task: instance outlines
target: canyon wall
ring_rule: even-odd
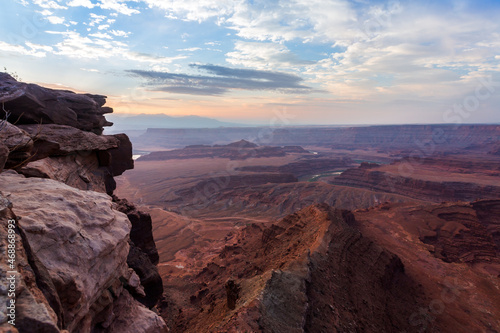
[[[340,149],[380,148],[392,150],[407,150],[407,153],[425,147],[426,151],[430,149],[437,151],[447,151],[468,148],[472,152],[484,149],[485,145],[497,142],[500,136],[500,125],[442,125],[400,125],[345,127],[266,127],[199,129],[159,129],[151,128],[143,135],[133,140],[139,146],[144,146],[168,147],[203,144],[208,145],[216,143],[227,143],[242,139],[254,142],[260,145],[272,145],[287,146],[291,145],[310,146],[325,146]]]

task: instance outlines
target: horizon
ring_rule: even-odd
[[[115,110],[114,116],[145,114],[164,114],[175,117],[198,116],[251,126],[357,126],[417,124],[499,124],[500,114],[496,107],[500,101],[500,23],[496,21],[500,13],[500,3],[493,1],[455,1],[415,3],[408,1],[378,1],[374,2],[334,0],[308,4],[297,1],[260,2],[256,1],[223,2],[219,1],[171,3],[154,0],[10,0],[3,3],[0,44],[1,68],[18,75],[23,81],[56,88],[107,95],[107,104]]]

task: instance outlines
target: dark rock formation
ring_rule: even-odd
[[[55,124],[66,125],[86,131],[90,131],[100,135],[103,130],[103,126],[113,125],[105,120],[104,114],[113,112],[110,107],[103,107],[106,96],[87,94],[75,94],[74,92],[62,90],[55,90],[41,87],[37,85],[18,82],[8,74],[4,73],[0,73],[0,103],[4,103],[4,108],[11,113],[11,119],[17,119],[16,125],[27,124]]]
[[[227,304],[228,308],[232,310],[235,309],[237,300],[240,296],[241,286],[233,280],[228,280],[225,285],[226,293]]]
[[[169,151],[161,151],[153,152],[147,155],[142,156],[137,160],[144,161],[179,159],[204,158],[228,158],[232,160],[244,160],[250,158],[277,157],[285,156],[286,154],[299,152],[303,153],[307,152],[300,147],[283,147],[259,146],[244,140],[243,140],[226,145],[216,145],[212,146],[198,145],[194,145],[188,146],[182,149],[178,149]]]
[[[114,202],[118,204],[116,209],[127,215],[132,224],[130,236],[131,247],[127,259],[128,265],[136,272],[140,279],[141,284],[144,288],[145,296],[134,295],[139,301],[150,308],[156,305],[163,293],[163,283],[156,266],[159,260],[158,252],[152,234],[152,223],[150,215],[137,210],[135,206],[131,204],[125,199],[120,199],[113,195]]]
[[[119,144],[117,148],[113,148],[108,150],[110,160],[109,164],[102,162],[101,165],[109,165],[113,176],[118,176],[127,170],[134,168],[134,162],[132,158],[132,145],[127,135],[123,134],[117,134],[112,136],[119,140]]]

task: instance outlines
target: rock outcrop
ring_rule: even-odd
[[[131,150],[130,141],[123,135],[105,136],[83,131],[69,126],[52,124],[50,125],[19,125],[21,129],[28,133],[34,145],[29,157],[17,168],[20,172],[29,177],[37,177],[55,179],[81,189],[98,191],[111,194],[116,186],[113,176],[117,176],[127,169],[133,168],[133,161],[131,157]],[[123,155],[128,155],[128,160],[124,159]]]
[[[10,114],[8,121],[0,121],[0,216],[3,221],[12,221],[13,228],[8,229],[5,222],[0,229],[1,237],[0,252],[12,251],[6,241],[14,234],[16,247],[16,259],[11,268],[4,255],[0,264],[1,276],[5,277],[7,273],[15,275],[15,298],[0,289],[1,307],[13,298],[16,302],[16,327],[9,325],[3,307],[0,319],[0,331],[17,328],[21,332],[131,332],[158,333],[167,331],[165,323],[152,309],[162,294],[162,282],[157,270],[158,256],[151,231],[151,218],[127,203],[111,196],[116,185],[114,177],[133,167],[131,143],[126,135],[101,135],[102,126],[110,125],[102,115],[113,110],[104,106],[105,96],[58,91],[16,81],[6,74],[0,72],[0,102]]]
[[[104,114],[113,112],[111,108],[103,106],[106,100],[106,96],[87,94],[76,94],[70,91],[49,89],[33,84],[22,83],[17,81],[8,74],[4,73],[0,73],[0,102],[11,114],[11,119],[15,119],[17,125],[26,124],[55,124],[66,125],[86,131],[90,131],[100,135],[103,130],[103,126],[109,126],[113,124],[106,121]]]

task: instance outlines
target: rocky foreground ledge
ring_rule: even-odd
[[[133,167],[131,143],[126,135],[101,135],[104,126],[110,126],[102,114],[113,112],[111,108],[105,107],[105,96],[84,94],[48,89],[35,85],[18,82],[6,73],[0,73],[0,104],[9,114],[9,119],[0,121],[0,278],[0,332],[167,332],[166,324],[153,310],[163,291],[162,281],[157,269],[158,255],[151,232],[151,218],[127,202],[114,196],[115,182],[114,177]],[[15,299],[15,326],[8,323],[14,316],[7,306]],[[9,245],[10,239],[15,239],[15,251]],[[15,252],[14,261],[8,256]]]

